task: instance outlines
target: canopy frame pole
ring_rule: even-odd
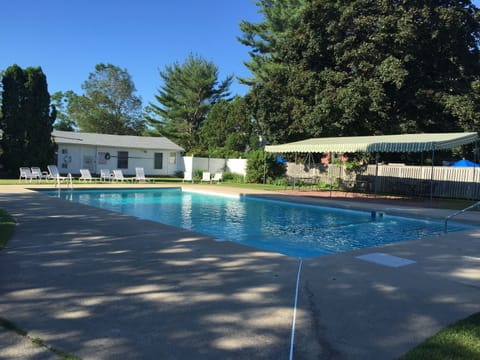
[[[334,176],[333,171],[334,173],[334,169],[331,165],[330,167],[330,153],[328,153],[328,163],[327,163],[329,175],[330,187],[330,197],[332,197],[332,193],[333,187]]]
[[[293,177],[293,190],[295,190],[296,186],[296,182],[297,168],[296,170],[297,166],[296,167],[297,163],[297,152],[295,152],[295,158],[294,162],[295,166],[295,169]]]
[[[478,164],[478,140],[475,140],[475,163]],[[478,181],[475,181],[475,177],[474,176],[473,180],[475,184],[476,189],[474,197],[475,197],[475,200],[478,200]],[[475,174],[475,166],[473,169],[473,173]]]
[[[379,162],[379,155],[377,151],[375,154],[375,163],[376,165],[375,170],[374,187],[374,198],[378,197],[377,196],[377,184],[378,180]]]
[[[478,182],[475,181],[476,177],[476,166],[474,166],[473,171],[473,178],[474,188],[472,192],[472,199],[474,200],[478,200]],[[478,149],[478,140],[475,141],[474,154],[474,161],[476,165],[478,162],[478,155],[477,157]]]
[[[431,203],[433,199],[433,188],[434,176],[435,150],[435,144],[433,144],[432,153],[432,164],[431,169],[430,188],[430,192],[429,199]]]
[[[332,150],[332,152],[328,152],[328,171],[330,179],[330,197],[332,197],[333,186],[333,182],[335,178],[335,174],[334,172],[336,171],[335,166],[335,154]],[[340,191],[340,187],[338,185],[340,184],[337,184],[337,188],[336,191]]]
[[[264,168],[263,181],[263,185],[267,184],[266,183],[266,152],[264,149]]]

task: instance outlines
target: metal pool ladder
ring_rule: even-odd
[[[447,233],[448,229],[448,220],[449,220],[456,216],[474,208],[478,206],[480,206],[480,201],[479,201],[474,204],[469,206],[462,210],[456,212],[446,217],[444,221],[444,232]]]

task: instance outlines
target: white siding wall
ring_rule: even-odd
[[[94,146],[89,146],[70,144],[58,144],[58,157],[57,166],[62,174],[72,173],[73,174],[79,174],[79,169],[84,168],[89,168],[92,173],[98,174],[100,169],[104,168],[112,170],[118,168],[117,159],[118,151],[128,151],[128,169],[122,169],[124,175],[135,175],[135,167],[143,167],[146,175],[153,176],[174,175],[176,171],[183,170],[183,166],[180,153],[176,151],[176,164],[170,164],[170,151],[164,150],[121,149],[108,147]],[[154,169],[154,153],[163,153],[163,169]],[[110,153],[110,158],[106,159],[104,155]]]

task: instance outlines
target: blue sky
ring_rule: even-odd
[[[0,39],[0,71],[15,63],[24,68],[30,66],[41,66],[47,77],[50,93],[71,90],[82,94],[81,85],[99,62],[110,63],[125,69],[129,72],[145,105],[152,100],[162,84],[159,72],[177,61],[181,63],[192,53],[215,63],[220,71],[220,81],[230,74],[246,77],[250,74],[242,63],[249,60],[249,48],[239,43],[236,39],[241,33],[238,25],[241,19],[256,22],[262,20],[252,0],[58,0],[1,0]],[[232,93],[243,95],[248,89],[235,81],[231,88]]]
[[[242,20],[257,22],[262,19],[253,0],[14,0],[1,0],[0,33],[0,71],[15,63],[24,68],[30,66],[41,66],[47,77],[50,93],[71,90],[81,94],[81,85],[99,62],[110,63],[128,70],[145,105],[152,101],[162,83],[158,73],[177,61],[181,63],[192,53],[215,63],[220,70],[220,81],[230,74],[246,78],[250,75],[243,62],[249,60],[249,48],[239,43],[235,38],[241,34],[238,24]],[[233,94],[244,94],[248,89],[235,81],[231,88]],[[475,5],[480,6],[480,0],[474,0]]]

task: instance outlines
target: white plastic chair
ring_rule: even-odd
[[[211,176],[210,172],[204,172],[202,173],[202,177],[201,181],[204,182],[211,182]]]
[[[104,181],[109,181],[113,179],[112,175],[109,169],[100,169],[100,179]]]
[[[114,170],[113,171],[113,180],[118,181],[128,181],[132,179],[130,178],[125,178],[121,169],[116,169]]]
[[[32,173],[30,168],[28,167],[20,167],[19,170],[20,174],[19,178],[19,182],[22,178],[26,180],[32,181],[32,180],[34,177]]]
[[[140,167],[136,167],[135,169],[136,173],[134,180],[139,181],[149,181],[152,179],[147,178],[145,175],[144,168]]]
[[[42,172],[40,168],[38,167],[31,167],[31,172],[33,177],[38,180],[47,179],[48,177],[48,173],[46,172]]]
[[[80,169],[80,173],[81,175],[79,179],[79,180],[90,181],[96,180],[99,178],[96,178],[92,177],[92,176],[89,169]]]
[[[58,169],[56,165],[49,165],[47,166],[49,173],[49,178],[56,180],[68,180],[68,177],[62,176],[60,174]]]
[[[222,173],[220,172],[216,172],[218,173],[215,173],[212,179],[212,182],[221,182],[222,178]]]
[[[184,174],[183,182],[187,181],[192,182],[193,182],[193,176],[191,171],[185,171]]]

